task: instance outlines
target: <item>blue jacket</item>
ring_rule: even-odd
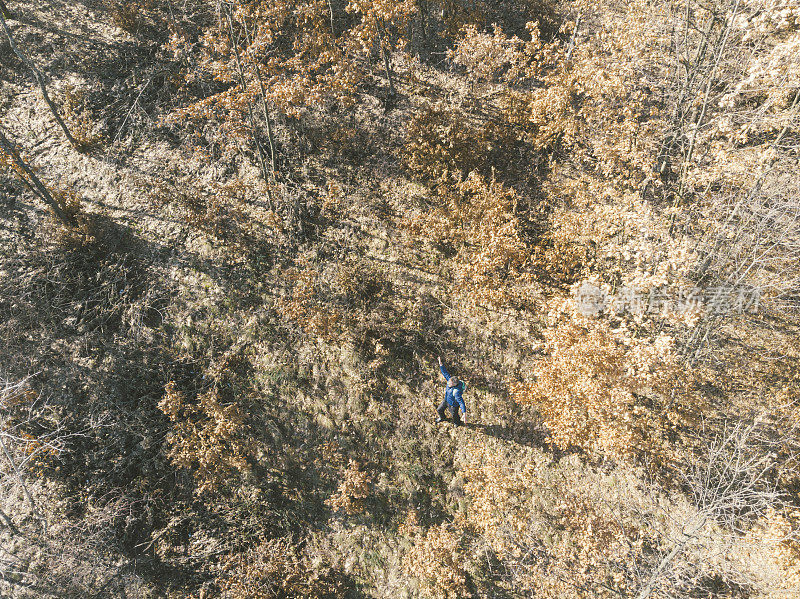
[[[453,387],[447,386],[445,392],[445,401],[452,407],[458,405],[465,415],[467,411],[463,398],[464,382],[459,380],[459,384]],[[443,365],[441,365],[440,370],[445,379],[449,382],[451,377]]]

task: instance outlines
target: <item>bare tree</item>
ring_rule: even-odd
[[[777,472],[779,464],[776,450],[795,437],[796,429],[785,430],[778,434],[762,425],[767,418],[762,414],[749,422],[726,423],[720,433],[701,440],[699,454],[686,456],[687,468],[683,473],[683,479],[696,510],[683,516],[667,515],[672,522],[672,528],[678,532],[665,538],[663,554],[651,570],[640,570],[639,589],[636,599],[646,599],[653,596],[668,596],[676,590],[686,589],[693,574],[702,568],[699,562],[727,552],[734,539],[746,533],[752,523],[767,516],[771,510],[781,510],[790,506],[788,499],[779,487]],[[715,526],[731,532],[731,540],[728,545]],[[733,571],[732,576],[741,575]]]
[[[59,424],[33,436],[30,431],[43,428],[36,424],[47,412],[48,406],[43,397],[31,388],[29,378],[14,383],[0,377],[0,507],[0,594],[4,597],[142,597],[141,581],[125,571],[120,561],[108,557],[112,549],[113,523],[132,511],[131,501],[122,493],[102,499],[83,518],[74,522],[62,516],[58,518],[58,527],[48,527],[48,520],[53,514],[52,500],[36,471],[37,461],[56,459],[66,449],[70,439],[80,433],[68,433]]]
[[[47,532],[47,519],[37,504],[29,488],[28,475],[32,464],[44,454],[56,455],[62,451],[66,437],[64,431],[59,429],[34,438],[23,431],[35,418],[36,402],[24,401],[30,392],[26,380],[15,383],[0,379],[0,451],[7,467],[0,470],[0,489],[18,488],[22,491],[31,514],[40,521],[43,531]],[[30,404],[24,419],[9,424],[7,416],[15,403]]]
[[[796,267],[800,253],[800,187],[797,183],[797,135],[800,112],[798,89],[788,75],[771,76],[772,69],[762,68],[772,56],[788,51],[788,42],[775,26],[758,26],[759,15],[776,9],[762,10],[739,0],[716,0],[706,3],[687,0],[673,16],[675,26],[671,38],[672,73],[664,101],[671,109],[670,126],[665,133],[655,166],[668,183],[663,188],[675,207],[682,203],[686,235],[694,238],[699,259],[688,274],[695,285],[706,289],[758,290],[762,308],[782,310],[799,308],[800,273]],[[691,363],[710,353],[725,310],[709,310],[685,337],[681,352]],[[681,220],[676,209],[671,216],[671,233]]]

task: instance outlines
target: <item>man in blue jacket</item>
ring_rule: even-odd
[[[454,376],[450,376],[439,357],[438,361],[441,373],[447,382],[444,401],[440,404],[437,410],[438,414],[437,423],[446,420],[445,411],[449,406],[452,417],[452,422],[459,427],[462,423],[459,413],[459,406],[465,415],[467,410],[463,399],[464,383]]]

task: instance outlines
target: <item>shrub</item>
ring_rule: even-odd
[[[317,336],[327,340],[333,340],[340,334],[341,314],[338,310],[326,307],[320,299],[316,290],[318,274],[313,266],[307,261],[300,260],[300,269],[292,269],[287,272],[287,278],[294,281],[294,286],[289,297],[279,299],[278,310],[287,318],[297,323],[307,334]]]
[[[76,150],[83,152],[88,151],[100,143],[101,137],[96,131],[96,123],[92,120],[91,115],[86,105],[86,92],[69,84],[64,91],[63,110],[64,118],[76,143]]]
[[[409,226],[412,232],[431,242],[438,243],[444,241],[454,243],[457,254],[452,261],[452,267],[459,290],[468,301],[480,305],[499,306],[516,299],[514,288],[528,257],[527,247],[521,236],[515,210],[518,199],[517,192],[492,179],[487,180],[476,172],[471,172],[467,178],[451,187],[442,189],[442,203],[437,209],[410,222]]]
[[[232,473],[248,471],[253,457],[253,444],[245,418],[246,413],[233,397],[225,397],[225,391],[230,385],[231,370],[238,359],[234,353],[230,352],[210,367],[206,375],[211,380],[211,386],[192,400],[172,382],[167,384],[164,397],[157,405],[173,422],[173,429],[168,438],[170,447],[168,455],[175,466],[191,470],[198,485],[196,490],[198,494],[219,489],[228,479]]]
[[[388,281],[386,272],[376,267],[371,263],[364,259],[347,261],[339,269],[336,279],[336,286],[344,295],[348,304],[365,307],[379,300],[387,294],[390,285]]]
[[[413,546],[403,559],[403,567],[408,574],[419,580],[423,597],[431,599],[460,599],[472,596],[469,589],[467,574],[463,567],[467,558],[464,534],[454,527],[443,524],[429,528],[426,533],[417,535]]]
[[[295,545],[283,539],[273,539],[262,543],[244,554],[230,557],[224,565],[217,582],[222,591],[222,596],[228,599],[338,599],[352,596],[353,586],[344,574],[325,564],[316,563]]]
[[[495,124],[470,121],[464,113],[437,105],[427,107],[412,117],[406,131],[406,142],[404,150],[405,162],[412,173],[424,180],[434,182],[449,179],[451,175],[463,176],[472,171],[477,171],[486,176],[490,174],[493,165],[506,163],[509,157],[503,153],[512,148],[514,143],[513,133]]]
[[[71,186],[51,187],[37,177],[38,169],[30,164],[24,155],[16,148],[0,148],[0,173],[6,172],[10,173],[30,187],[37,190],[36,195],[48,203],[59,222],[53,222],[54,230],[52,234],[59,244],[67,248],[82,247],[93,242],[95,238],[92,234],[92,218],[82,213],[80,200],[77,194]]]
[[[662,457],[667,448],[665,436],[683,419],[682,374],[669,337],[662,335],[651,341],[616,335],[605,322],[592,322],[583,326],[569,320],[545,330],[546,348],[549,355],[533,368],[533,383],[513,383],[510,389],[513,400],[522,404],[531,404],[540,412],[554,444],[564,449],[575,445],[591,455],[616,458],[635,455],[646,450],[651,457]],[[657,402],[653,397],[656,392],[679,399],[663,404],[672,408],[669,412],[657,409]]]
[[[152,7],[154,0],[136,0],[130,1],[108,0],[108,8],[111,18],[113,24],[121,29],[130,33],[137,32],[142,23],[145,11]]]
[[[335,494],[330,497],[326,502],[333,510],[341,510],[350,516],[364,511],[364,501],[370,494],[370,479],[369,475],[361,470],[359,465],[355,460],[350,460],[349,466],[343,475],[343,478]]]
[[[496,581],[498,570],[505,573],[505,581],[517,596],[551,599],[630,596],[632,579],[640,569],[647,571],[649,556],[643,554],[641,546],[653,542],[656,532],[647,529],[637,510],[652,509],[656,506],[638,487],[637,479],[618,470],[608,476],[595,473],[575,459],[566,459],[555,465],[545,453],[514,450],[485,438],[477,438],[466,444],[460,473],[464,480],[464,490],[471,503],[462,523],[476,538],[476,546],[484,548],[484,558],[494,571],[486,575]]]

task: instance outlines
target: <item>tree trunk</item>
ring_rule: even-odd
[[[239,55],[238,42],[233,29],[232,10],[231,6],[226,2],[221,3],[225,7],[226,19],[228,24],[230,40],[233,46],[235,59],[243,93],[246,93],[247,86],[244,72]],[[256,132],[255,120],[251,103],[248,101],[248,112],[250,125],[251,135],[256,146],[263,178],[265,183],[269,186],[269,176],[265,159],[264,151],[257,137]],[[272,209],[271,195],[268,189],[269,208]]]
[[[334,11],[333,9],[332,0],[328,0],[328,4],[330,17],[330,25],[332,38],[335,40],[336,36],[334,20]]]
[[[396,90],[394,84],[394,80],[393,71],[391,66],[390,57],[384,42],[384,26],[382,21],[378,23],[378,41],[380,45],[385,70],[388,82],[388,91],[384,106],[386,111],[390,110],[396,97]]]
[[[14,41],[12,34],[6,22],[5,17],[6,10],[0,10],[0,21],[7,37],[11,48],[14,53],[25,65],[40,88],[44,99],[57,122],[72,146],[79,149],[81,145],[77,143],[59,114],[57,108],[50,98],[46,88],[44,76],[38,69],[19,49]]]
[[[574,28],[568,47],[565,57],[565,62],[568,62],[570,59],[575,46],[580,25],[582,16],[583,15],[579,14],[576,19]]]
[[[271,121],[266,101],[266,93],[258,62],[254,59],[253,63],[260,89],[261,101],[262,109],[266,124],[268,141],[270,153],[270,163],[273,179],[277,172],[276,159],[276,154],[274,138]],[[250,38],[248,29],[245,22],[244,26],[248,44],[250,44]]]
[[[49,205],[58,218],[67,226],[73,227],[77,224],[75,220],[72,216],[65,212],[58,202],[32,170],[22,159],[13,144],[7,138],[0,129],[0,150],[9,155],[17,166],[29,179],[22,177],[25,182],[45,203]]]

